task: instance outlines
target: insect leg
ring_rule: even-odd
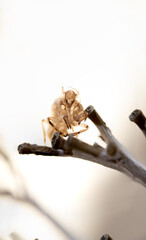
[[[50,116],[49,118],[48,116],[47,121],[55,130],[56,131],[62,136],[65,137],[69,134],[65,134],[56,127],[51,120]]]
[[[79,122],[83,122],[82,121],[87,119],[88,115],[89,114],[85,111],[83,111],[79,116]]]
[[[44,122],[47,123],[48,123],[47,120],[43,119],[42,120],[42,127],[44,140],[44,144],[46,145],[46,132],[44,126]]]
[[[69,122],[68,117],[69,116],[64,116],[63,119],[68,129],[71,129],[74,133],[74,130],[72,124]]]
[[[63,118],[64,121],[68,129],[72,127],[71,126],[68,120],[68,116],[65,115]]]
[[[73,136],[77,136],[79,134],[88,130],[89,126],[87,124],[81,123],[80,122],[80,126],[85,128],[77,132],[73,132],[72,134]]]

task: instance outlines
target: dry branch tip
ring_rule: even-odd
[[[142,131],[146,138],[146,118],[142,111],[138,109],[137,109],[133,111],[129,116],[130,121],[134,122]]]
[[[101,238],[100,240],[114,240],[108,235],[110,234],[104,234]]]

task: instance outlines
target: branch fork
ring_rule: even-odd
[[[142,185],[146,187],[146,167],[139,162],[130,155],[128,151],[124,148],[112,134],[110,130],[106,124],[100,116],[96,111],[93,106],[89,106],[86,110],[88,117],[94,124],[98,129],[100,131],[101,137],[106,143],[106,149],[96,143],[92,145],[86,143],[74,137],[70,134],[67,139],[61,137],[56,131],[52,139],[52,148],[44,146],[40,146],[33,144],[24,143],[18,146],[18,152],[21,154],[30,154],[32,153],[37,155],[56,156],[69,156],[82,159],[91,161],[102,165],[119,171],[127,175],[137,182],[141,183]],[[146,125],[144,121],[145,127],[142,128],[142,132],[146,131]],[[131,116],[130,118],[131,122],[133,119]]]

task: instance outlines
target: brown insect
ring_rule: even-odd
[[[62,136],[65,137],[72,133],[73,136],[77,136],[88,129],[88,125],[80,122],[87,119],[88,114],[83,108],[81,104],[77,99],[79,92],[75,89],[66,91],[65,92],[63,87],[62,86],[62,91],[63,95],[55,100],[52,106],[52,116],[42,120],[42,124],[44,140],[45,146],[46,144],[46,132],[44,127],[44,123],[48,123],[48,127],[47,134],[51,141],[53,136],[56,131]],[[75,132],[73,128],[77,126],[80,126],[84,128],[79,131]]]

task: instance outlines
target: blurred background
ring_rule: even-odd
[[[0,7],[0,152],[0,189],[24,196],[24,185],[36,201],[43,207],[50,217],[46,217],[30,205],[5,196],[0,196],[0,237],[7,239],[10,233],[16,233],[25,239],[56,240],[74,239],[79,240],[99,240],[102,234],[109,233],[114,239],[123,240],[144,240],[146,236],[146,193],[145,188],[129,179],[120,173],[96,164],[78,159],[19,155],[17,151],[17,146],[24,142],[34,143],[44,145],[41,124],[41,119],[50,116],[51,105],[55,98],[60,96],[62,86],[75,88],[79,91],[81,102],[85,109],[89,104],[93,105],[112,131],[115,136],[132,154],[139,161],[146,165],[146,150],[144,137],[136,125],[130,122],[128,118],[129,114],[137,108],[146,113],[146,2],[142,0],[110,0],[97,1],[75,0],[0,0]],[[90,143],[100,142],[98,137],[99,133],[88,119],[89,130],[78,137]]]

